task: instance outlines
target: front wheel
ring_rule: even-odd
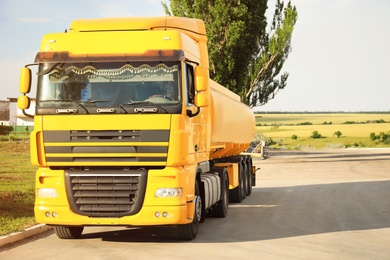
[[[177,226],[177,234],[179,239],[184,240],[192,240],[196,238],[199,228],[199,224],[201,220],[202,216],[202,200],[200,196],[200,191],[199,186],[197,180],[195,184],[195,185],[194,214],[192,223],[180,225]]]
[[[84,227],[78,227],[60,226],[54,226],[54,229],[56,234],[58,238],[63,239],[79,239],[83,231]]]

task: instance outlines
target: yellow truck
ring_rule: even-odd
[[[34,120],[34,130],[31,134],[31,163],[39,167],[36,174],[36,197],[34,209],[37,222],[53,226],[58,237],[64,239],[80,238],[85,226],[152,226],[170,225],[176,228],[179,239],[191,240],[196,237],[200,224],[207,216],[226,217],[229,202],[240,202],[251,193],[255,180],[255,173],[251,157],[242,154],[249,146],[255,134],[254,116],[250,108],[240,102],[240,97],[209,78],[209,67],[205,26],[201,20],[176,17],[82,19],[72,22],[70,28],[63,33],[48,34],[44,36],[34,64],[27,65],[21,70],[19,106],[23,111],[29,107],[30,99],[27,95],[30,91],[32,78],[30,65],[38,65],[35,115]]]

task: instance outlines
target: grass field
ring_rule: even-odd
[[[390,133],[390,114],[347,114],[341,113],[339,114],[264,114],[256,116],[257,131],[275,143],[270,147],[280,147],[290,149],[299,149],[310,148],[318,149],[331,148],[354,147],[390,147],[390,145],[378,140],[372,141],[369,134],[373,132],[377,134],[384,133]],[[315,130],[322,136],[322,138],[314,139],[310,137]],[[335,135],[335,131],[339,131],[343,134],[338,139]],[[298,136],[296,141],[291,138],[294,135]]]
[[[29,157],[29,143],[25,140],[21,141],[0,141],[0,225],[0,235],[3,235],[22,230],[25,228],[35,224],[33,209],[35,195],[34,194],[34,184],[36,167],[32,166],[31,165]]]
[[[295,125],[304,122],[310,122],[314,124],[322,124],[325,122],[331,122],[334,124],[341,124],[348,121],[362,122],[378,120],[382,119],[385,121],[390,122],[390,113],[377,114],[373,113],[372,114],[358,113],[325,113],[321,114],[309,113],[308,114],[302,113],[298,114],[291,113],[293,114],[256,114],[256,122],[264,124],[293,124]]]

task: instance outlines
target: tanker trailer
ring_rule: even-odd
[[[245,151],[250,145],[255,133],[255,120],[254,115],[251,109],[240,101],[240,97],[214,81],[210,80],[211,98],[211,149],[210,158],[216,162],[233,163],[238,163],[238,174],[229,174],[232,191],[230,191],[230,199],[234,202],[241,202],[244,198],[250,194],[255,183],[255,171],[253,168],[252,157],[240,155],[240,153]]]

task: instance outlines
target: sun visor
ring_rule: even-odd
[[[81,62],[115,62],[138,61],[179,61],[185,59],[184,52],[181,50],[148,50],[143,53],[139,54],[130,54],[126,53],[114,54],[73,54],[69,52],[41,52],[37,53],[35,60],[36,63],[48,62],[53,63]]]

